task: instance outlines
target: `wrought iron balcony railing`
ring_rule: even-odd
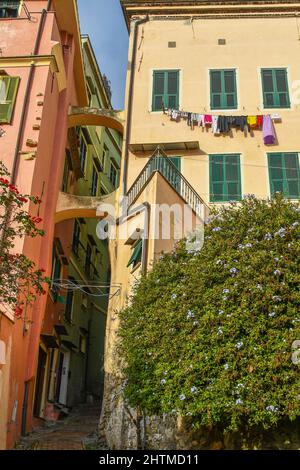
[[[127,193],[128,203],[129,208],[136,200],[144,188],[147,184],[153,173],[157,171],[161,174],[192,209],[199,216],[204,217],[208,213],[209,209],[203,200],[182,174],[176,167],[175,165],[162,150],[158,147],[143,169],[140,173]]]

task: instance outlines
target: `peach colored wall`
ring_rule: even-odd
[[[139,28],[138,44],[141,44],[137,56],[137,63],[141,62],[135,73],[135,86],[133,96],[133,116],[130,143],[152,143],[198,141],[200,149],[197,153],[174,151],[173,155],[183,155],[182,172],[199,194],[205,201],[209,201],[209,175],[208,154],[213,153],[241,153],[242,171],[242,190],[244,194],[253,193],[262,198],[270,195],[266,152],[299,151],[298,123],[300,118],[300,104],[292,104],[291,109],[263,109],[260,69],[264,67],[282,67],[288,70],[290,99],[295,92],[292,85],[300,79],[300,63],[298,59],[299,33],[296,19],[292,17],[272,18],[219,19],[194,19],[192,24],[184,20],[170,21],[150,21]],[[192,131],[183,120],[179,123],[171,122],[168,117],[159,112],[151,112],[152,84],[152,70],[180,69],[180,109],[197,113],[210,113],[210,96],[209,69],[235,68],[237,73],[238,109],[226,111],[213,111],[212,114],[237,115],[280,113],[283,122],[274,124],[279,142],[277,146],[264,146],[262,131],[254,131],[253,135],[244,136],[242,132],[233,130],[233,136],[216,136],[199,128]],[[130,159],[128,179],[128,188],[130,186],[145,163],[145,158],[131,154]],[[218,38],[226,38],[226,46],[218,46]],[[168,48],[168,41],[176,41],[177,45],[174,49]]]
[[[21,192],[42,196],[43,192],[39,215],[44,220],[39,226],[47,232],[43,238],[21,240],[16,242],[16,250],[28,255],[38,266],[46,269],[48,276],[51,272],[52,244],[54,233],[54,217],[59,189],[61,185],[67,138],[67,118],[69,106],[78,104],[74,80],[74,59],[75,49],[73,37],[65,33],[60,34],[54,13],[47,13],[39,54],[50,55],[53,45],[62,38],[63,44],[69,47],[63,49],[67,80],[67,88],[59,93],[56,77],[52,75],[48,66],[35,67],[33,82],[30,92],[28,112],[25,119],[25,126],[22,138],[22,150],[31,150],[26,144],[27,138],[38,141],[36,159],[26,161],[22,155],[19,161],[16,184]],[[39,298],[32,308],[28,309],[28,318],[33,322],[29,324],[29,330],[23,334],[23,321],[19,320],[9,325],[8,334],[0,332],[0,338],[7,342],[10,334],[12,337],[11,370],[8,402],[0,404],[1,412],[6,409],[8,418],[7,429],[7,448],[11,447],[20,433],[22,418],[22,408],[24,396],[24,381],[30,381],[29,399],[27,411],[27,431],[31,428],[32,419],[31,412],[33,404],[34,378],[36,373],[39,338],[47,302],[47,295]],[[32,23],[27,20],[0,20],[0,43],[3,42],[3,56],[32,54],[39,21]],[[7,68],[8,74],[20,76],[21,80],[17,96],[12,125],[2,125],[7,133],[1,139],[1,157],[11,171],[27,82],[29,74],[29,67]],[[25,2],[30,9],[35,12],[47,6],[47,2]],[[6,422],[0,424],[0,436],[4,436],[6,431]],[[15,403],[18,403],[15,421],[10,420]],[[64,228],[66,237],[72,231],[71,224],[67,223]],[[37,206],[30,207],[32,215],[37,215]],[[33,130],[33,124],[40,123],[40,130]],[[34,18],[40,20],[40,13],[33,13]],[[45,326],[50,329],[52,324],[47,319]],[[37,101],[43,101],[43,106],[38,106]],[[10,33],[6,36],[3,34],[8,28]],[[42,121],[36,121],[37,116]],[[56,316],[52,316],[55,323]]]

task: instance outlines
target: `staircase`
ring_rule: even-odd
[[[177,193],[192,209],[199,216],[203,217],[203,213],[205,214],[205,218],[209,211],[208,207],[203,200],[164,152],[158,147],[141,172],[127,193],[128,203],[129,208],[136,200],[148,183],[154,172],[159,172],[164,177]]]

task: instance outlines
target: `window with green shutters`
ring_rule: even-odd
[[[137,266],[137,264],[141,262],[143,245],[143,240],[141,239],[137,241],[133,248],[133,251],[127,266],[128,267],[132,266],[132,269]]]
[[[282,192],[285,197],[292,199],[300,199],[300,185],[299,162],[299,153],[269,153],[268,157],[269,177],[271,194],[278,192]]]
[[[167,71],[153,71],[153,84],[152,107],[152,111],[160,111],[163,109],[162,102],[165,108],[178,109],[179,107],[179,70],[169,70]]]
[[[210,202],[227,202],[233,200],[241,200],[241,183],[240,160],[240,154],[220,154],[218,155],[210,155]]]
[[[263,100],[265,108],[290,108],[290,102],[288,86],[287,73],[287,69],[262,69],[261,73],[262,75]]]
[[[20,77],[12,77],[4,75],[0,77],[0,123],[10,124],[12,120],[13,111],[17,93],[20,80]]]
[[[236,72],[233,68],[232,70],[227,69],[225,70],[211,70],[210,73],[211,108],[212,109],[237,109],[237,97],[236,76]]]

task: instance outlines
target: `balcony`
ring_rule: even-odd
[[[100,197],[82,196],[78,196],[61,192],[59,194],[56,211],[55,218],[55,223],[61,222],[65,220],[79,218],[103,218],[108,214],[104,211],[102,212],[97,210],[101,204],[115,205],[115,192]]]
[[[79,126],[100,126],[109,128],[117,131],[122,134],[124,133],[124,126],[125,122],[124,111],[118,111],[109,109],[105,109],[84,107],[71,107],[69,113],[68,122],[69,128]]]
[[[207,218],[209,212],[209,208],[191,185],[162,150],[158,147],[141,172],[127,193],[128,201],[128,207],[132,206],[138,198],[154,174],[157,172],[163,177],[182,199],[189,205],[196,215]]]

